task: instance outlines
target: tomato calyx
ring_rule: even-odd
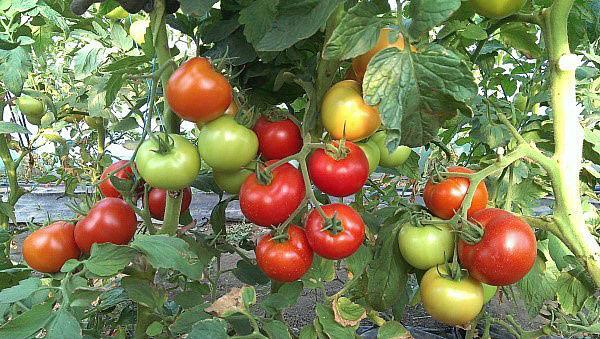
[[[85,194],[83,199],[81,201],[77,201],[73,200],[67,203],[66,202],[66,206],[78,216],[84,217],[88,214],[92,207],[96,202],[93,196],[89,194]]]
[[[164,132],[166,133],[158,134],[159,135],[153,134],[150,137],[155,138],[159,149],[153,150],[155,153],[162,154],[167,154],[173,149],[175,142],[171,136],[168,133]]]
[[[338,141],[336,141],[329,143],[325,146],[325,151],[327,155],[328,155],[337,161],[337,160],[341,160],[346,158],[350,152],[350,150],[345,144],[345,139],[343,138]]]
[[[457,214],[458,218],[458,228],[456,231],[459,235],[462,240],[471,245],[478,243],[483,238],[484,232],[483,227],[479,224],[468,220]]]
[[[324,222],[325,227],[323,227],[322,231],[327,231],[333,235],[335,235],[345,230],[344,229],[344,228],[341,221],[337,217],[337,213],[333,213],[335,214],[330,218],[325,218],[325,224]]]
[[[271,183],[273,179],[273,175],[271,169],[269,168],[270,166],[265,167],[264,164],[259,161],[257,161],[255,170],[258,183],[262,185],[267,186]]]

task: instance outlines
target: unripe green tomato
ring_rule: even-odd
[[[490,18],[494,18],[498,19],[503,18],[516,13],[521,9],[527,0],[469,0],[475,12],[480,15]]]
[[[42,123],[42,117],[44,116],[33,116],[35,115],[27,116],[26,114],[26,119],[29,123],[33,125],[40,126]]]
[[[41,126],[46,127],[50,126],[55,120],[54,116],[51,112],[47,112],[41,119]]]
[[[528,98],[521,93],[519,93],[515,96],[514,101],[515,108],[522,112],[525,112]]]
[[[380,152],[380,159],[379,164],[383,167],[394,168],[399,166],[403,164],[409,157],[411,153],[411,149],[409,147],[402,145],[399,146],[390,154],[385,141],[386,137],[386,133],[383,131],[378,132],[371,138],[375,143],[378,147]]]
[[[23,95],[16,99],[16,103],[20,111],[28,117],[37,117],[41,119],[42,116],[44,116],[44,105],[42,101],[27,95]]]
[[[242,185],[248,176],[254,172],[247,169],[240,169],[242,170],[231,172],[213,172],[213,176],[218,186],[225,192],[232,194],[238,194]]]
[[[380,152],[377,144],[371,140],[370,141],[357,143],[357,144],[363,151],[367,157],[369,164],[369,173],[374,172],[379,164],[380,160]]]
[[[139,45],[140,45],[144,44],[146,31],[149,26],[150,22],[147,20],[139,20],[132,23],[129,29],[129,32],[134,41]]]
[[[494,297],[497,291],[498,287],[496,286],[489,285],[484,283],[482,283],[483,291],[483,303],[486,304]]]
[[[398,236],[398,240],[400,251],[405,260],[412,266],[421,270],[426,270],[437,265],[445,263],[451,259],[454,249],[454,236],[450,228],[447,224],[443,224],[416,226],[409,222],[404,224],[400,230]],[[438,218],[432,218],[436,221],[442,221]]]
[[[107,18],[116,20],[121,19],[127,18],[129,15],[129,14],[123,7],[119,6],[118,6],[106,14],[105,17]]]

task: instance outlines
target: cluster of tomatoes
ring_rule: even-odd
[[[479,239],[469,239],[459,236],[455,237],[455,231],[465,231],[451,226],[456,214],[460,209],[470,184],[469,178],[464,177],[451,176],[437,181],[431,180],[427,182],[423,192],[423,198],[426,206],[435,217],[428,223],[424,221],[422,225],[404,224],[399,232],[398,239],[401,254],[410,265],[425,272],[420,284],[420,297],[426,311],[436,319],[450,325],[460,325],[467,324],[477,316],[485,303],[491,299],[499,286],[510,285],[522,279],[530,270],[534,264],[537,254],[535,234],[529,225],[511,213],[497,208],[487,208],[488,194],[485,184],[481,182],[476,189],[467,215],[472,225],[467,227],[478,227],[481,231]],[[467,277],[463,274],[453,275],[449,269],[455,247],[461,267],[469,272]],[[471,174],[474,172],[464,167],[448,167],[448,173]]]

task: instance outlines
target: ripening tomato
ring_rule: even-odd
[[[79,248],[85,253],[89,253],[91,248],[94,243],[111,243],[119,245],[125,245],[133,238],[137,225],[137,220],[135,212],[124,200],[116,198],[104,198],[95,204],[84,218],[77,222],[74,231],[75,240]]]
[[[368,65],[372,58],[379,52],[384,49],[391,47],[396,47],[401,50],[405,49],[404,48],[404,41],[403,36],[399,33],[396,40],[392,43],[390,43],[390,34],[394,31],[390,28],[381,28],[378,39],[374,47],[366,53],[353,59],[352,63],[352,67],[354,71],[357,81],[362,81],[366,71]],[[411,50],[416,50],[411,45]]]
[[[111,175],[117,178],[133,181],[135,180],[132,168],[130,166],[128,160],[122,160],[115,162],[106,168],[102,173],[100,178],[102,182],[97,186],[104,197],[110,197],[121,198],[122,196],[118,190],[114,186],[111,181],[109,177],[113,171],[118,171]]]
[[[458,245],[458,252],[461,265],[468,270],[472,277],[484,283],[495,286],[503,286],[512,284],[522,279],[534,265],[537,254],[536,238],[534,232],[527,223],[511,213],[500,209],[488,208],[473,214],[471,218],[473,222],[480,224],[484,231],[482,239],[476,244],[471,245],[460,239]]]
[[[28,95],[21,95],[16,101],[17,106],[22,113],[28,118],[39,118],[43,117],[45,113],[45,109],[43,101],[37,99]]]
[[[374,141],[370,140],[366,142],[356,143],[362,149],[366,156],[369,163],[369,173],[374,172],[377,168],[379,164],[380,160],[380,153],[379,149],[377,145]]]
[[[381,118],[377,107],[368,105],[363,101],[361,85],[357,82],[353,80],[344,80],[333,85],[324,96],[321,108],[321,119],[324,127],[333,139],[341,139],[345,136],[346,139],[352,141],[358,141],[368,137],[376,131],[381,126]]]
[[[281,159],[299,152],[303,145],[301,133],[299,128],[292,120],[288,119],[277,121],[270,121],[262,115],[256,123],[253,129],[258,137],[259,145],[259,153],[265,160]]]
[[[22,252],[25,260],[30,267],[37,271],[47,273],[52,273],[59,272],[65,262],[70,259],[77,259],[80,255],[80,250],[75,241],[74,234],[74,224],[62,221],[58,221],[35,231],[24,239]]]
[[[442,276],[448,272],[445,267],[440,265],[440,266],[430,268],[423,277],[420,284],[420,290],[421,300],[425,309],[434,319],[451,326],[462,325],[467,324],[477,316],[483,307],[483,288],[480,282],[470,277],[463,277],[458,281]]]
[[[368,179],[369,173],[369,163],[365,154],[362,149],[352,142],[346,141],[337,155],[333,150],[317,149],[310,155],[307,162],[308,170],[311,180],[318,189],[327,194],[338,197],[343,197],[351,195],[359,191]],[[338,149],[339,142],[335,141],[331,145]]]
[[[251,130],[242,125],[238,124],[232,116],[223,116],[205,125],[200,131],[198,135],[198,149],[202,158],[214,171],[221,172],[225,172],[238,171],[256,157],[259,143],[256,134]]]
[[[211,121],[223,115],[232,102],[232,89],[227,79],[220,73],[214,70],[208,59],[201,57],[194,57],[181,65],[171,76],[167,84],[165,94],[167,102],[173,111],[182,119],[196,123],[200,121],[205,122]]]
[[[270,279],[282,282],[292,282],[301,278],[312,265],[313,257],[313,252],[308,242],[304,231],[299,227],[294,225],[290,225],[287,231],[288,239],[283,240],[273,240],[272,234],[267,234],[261,237],[258,241],[255,250],[257,263],[259,267]]]
[[[329,218],[335,217],[334,224],[328,229],[323,229],[328,225],[317,209],[313,209],[309,214],[305,222],[305,231],[310,245],[315,253],[324,258],[335,260],[342,259],[348,257],[357,251],[364,239],[365,235],[365,225],[360,215],[352,207],[339,203],[335,203],[322,206],[323,213]]]
[[[156,188],[152,188],[148,193],[148,203],[149,211],[151,215],[154,219],[160,220],[164,220],[165,210],[166,206],[166,202],[168,191],[163,189]],[[187,187],[182,190],[183,194],[181,206],[180,213],[184,213],[189,209],[192,199],[191,187]]]
[[[454,236],[449,225],[443,224],[416,226],[409,222],[402,225],[398,235],[398,239],[400,251],[405,260],[412,266],[421,270],[426,270],[437,265],[445,263],[452,258],[454,250]],[[439,221],[440,219],[435,218],[433,219]]]
[[[503,18],[516,13],[522,8],[527,0],[470,0],[471,5],[476,13],[489,18],[494,18],[498,19]]]
[[[460,177],[450,177],[438,183],[433,183],[430,179],[426,184],[423,193],[423,199],[427,208],[437,217],[448,220],[452,218],[460,208],[470,184],[469,179]],[[488,192],[485,183],[481,181],[476,190],[470,207],[467,213],[470,215],[485,208],[488,201]],[[475,172],[464,167],[457,166],[448,168],[447,172],[466,173],[473,173]]]
[[[272,176],[271,181],[267,184],[260,183],[256,174],[251,174],[242,185],[239,194],[239,200],[241,211],[246,218],[255,224],[262,226],[269,227],[278,225],[282,223],[296,210],[303,200],[305,196],[305,184],[301,172],[290,164],[286,163],[276,168],[271,171]]]
[[[238,171],[228,172],[217,172],[213,171],[213,177],[217,185],[225,192],[232,194],[238,194],[242,185],[248,176],[255,172],[254,171],[244,168]]]
[[[380,152],[380,158],[379,165],[383,167],[391,168],[395,168],[404,164],[409,157],[412,151],[409,147],[403,145],[399,145],[391,154],[389,151],[386,144],[386,132],[382,131],[375,133],[371,139],[377,146]]]
[[[179,190],[190,186],[199,174],[200,168],[200,156],[196,147],[183,136],[169,133],[167,137],[163,134],[157,134],[156,138],[150,138],[143,142],[138,150],[135,161],[139,175],[152,187],[173,190]],[[160,138],[165,142],[171,144],[169,151],[161,152],[158,141],[155,139]]]

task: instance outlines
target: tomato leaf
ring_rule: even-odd
[[[31,132],[25,127],[19,124],[14,123],[12,122],[8,122],[0,121],[0,134],[7,134],[16,133],[27,134],[31,134]]]
[[[32,70],[32,65],[31,56],[24,47],[20,46],[11,50],[0,50],[0,76],[4,84],[8,90],[17,96],[19,96],[22,92],[25,80],[27,76]]]
[[[82,338],[82,330],[78,321],[71,313],[67,311],[62,307],[60,310],[56,312],[50,324],[47,329],[47,334],[45,338],[51,339],[70,338],[76,339],[78,338]]]
[[[442,23],[452,15],[461,5],[461,0],[412,0],[408,7],[408,14],[413,19],[407,31],[412,38],[416,39],[421,35],[427,32],[434,27]]]
[[[358,325],[349,327],[345,327],[336,322],[334,318],[334,314],[332,309],[322,304],[318,304],[316,307],[316,311],[318,322],[322,325],[323,331],[328,337],[333,338],[350,338],[354,337],[355,331]]]
[[[507,45],[516,49],[527,57],[537,59],[541,57],[541,50],[538,43],[538,39],[535,33],[530,33],[527,26],[523,23],[513,22],[502,26],[499,34],[502,41]]]
[[[389,3],[380,1],[363,1],[350,8],[333,31],[331,37],[325,46],[323,54],[323,59],[335,59],[342,60],[352,58],[365,53],[371,49],[377,42],[379,35],[380,29],[393,22],[393,19],[379,17],[378,14],[382,14],[389,10]]]
[[[545,300],[552,299],[556,292],[556,279],[550,271],[544,270],[543,266],[536,260],[535,264],[526,276],[515,284],[520,291],[520,294],[530,315],[534,315],[537,314],[543,305]]]
[[[397,168],[398,173],[411,179],[418,179],[421,177],[419,164],[420,156],[413,150],[412,150],[407,160]]]
[[[318,339],[317,332],[314,325],[313,324],[309,324],[302,328],[299,334],[299,339]]]
[[[357,326],[360,322],[360,321],[366,317],[366,311],[364,307],[353,302],[349,299],[345,297],[341,297],[333,301],[332,307],[335,321],[341,325],[345,327]]]
[[[200,338],[223,339],[228,339],[227,330],[227,324],[224,320],[216,318],[206,319],[199,321],[193,325],[188,337],[191,338]]]
[[[238,13],[240,14],[238,21],[244,25],[244,34],[249,42],[255,46],[271,27],[277,13],[277,6],[279,2],[278,0],[274,1],[270,0],[257,0],[252,2]]]
[[[563,311],[568,314],[575,315],[580,311],[586,299],[592,295],[592,292],[581,282],[568,272],[562,272],[556,284],[557,298]]]
[[[236,267],[233,271],[233,273],[238,279],[244,283],[252,285],[256,285],[265,284],[270,281],[258,267],[258,266],[251,264],[244,260],[238,260]]]
[[[169,327],[170,331],[176,334],[181,334],[190,332],[193,325],[200,320],[207,319],[213,317],[205,311],[206,305],[200,305],[195,307],[188,310],[183,311],[176,319],[174,323]]]
[[[373,255],[370,248],[362,244],[355,253],[351,256],[345,259],[348,270],[354,275],[357,276],[362,274],[368,266],[372,259]]]
[[[193,15],[201,17],[206,15],[212,7],[219,0],[181,0],[181,11],[186,14]]]
[[[130,246],[145,254],[150,264],[156,268],[169,268],[174,269],[182,273],[192,279],[197,279],[201,276],[204,266],[199,260],[197,255],[192,251],[187,243],[182,239],[164,235],[137,235]]]
[[[389,320],[384,323],[379,329],[377,335],[377,339],[393,339],[412,338],[410,332],[403,326],[398,322],[393,320]]]
[[[160,309],[164,303],[162,293],[160,293],[158,288],[145,279],[128,276],[121,279],[121,285],[126,292],[130,299],[140,304],[153,309]]]
[[[10,304],[21,300],[25,299],[38,290],[41,284],[41,280],[36,277],[32,277],[27,279],[19,281],[19,284],[2,290],[0,293],[0,299],[2,303]]]
[[[5,338],[26,338],[34,335],[47,324],[52,314],[53,301],[49,301],[47,302],[33,305],[31,309],[24,312],[23,313],[0,326],[0,337]]]
[[[163,325],[162,323],[158,321],[154,321],[153,323],[148,326],[145,332],[148,336],[152,337],[156,337],[157,336],[163,332]]]
[[[266,296],[264,300],[260,303],[260,307],[264,309],[267,313],[273,315],[282,310],[296,304],[298,299],[303,291],[303,283],[297,280],[296,282],[285,284],[279,288],[279,289],[276,293],[272,293]]]
[[[315,256],[313,263],[310,269],[305,274],[301,279],[304,284],[304,288],[315,289],[319,288],[325,289],[324,282],[332,281],[335,277],[335,272],[334,261]]]
[[[98,276],[105,277],[115,275],[131,262],[137,251],[127,246],[121,246],[108,243],[98,244],[96,243],[92,245],[90,257],[84,261],[84,266],[92,273]]]
[[[269,338],[286,339],[290,339],[292,338],[289,332],[288,328],[286,324],[278,320],[264,320],[263,323],[263,328],[267,333]]]

